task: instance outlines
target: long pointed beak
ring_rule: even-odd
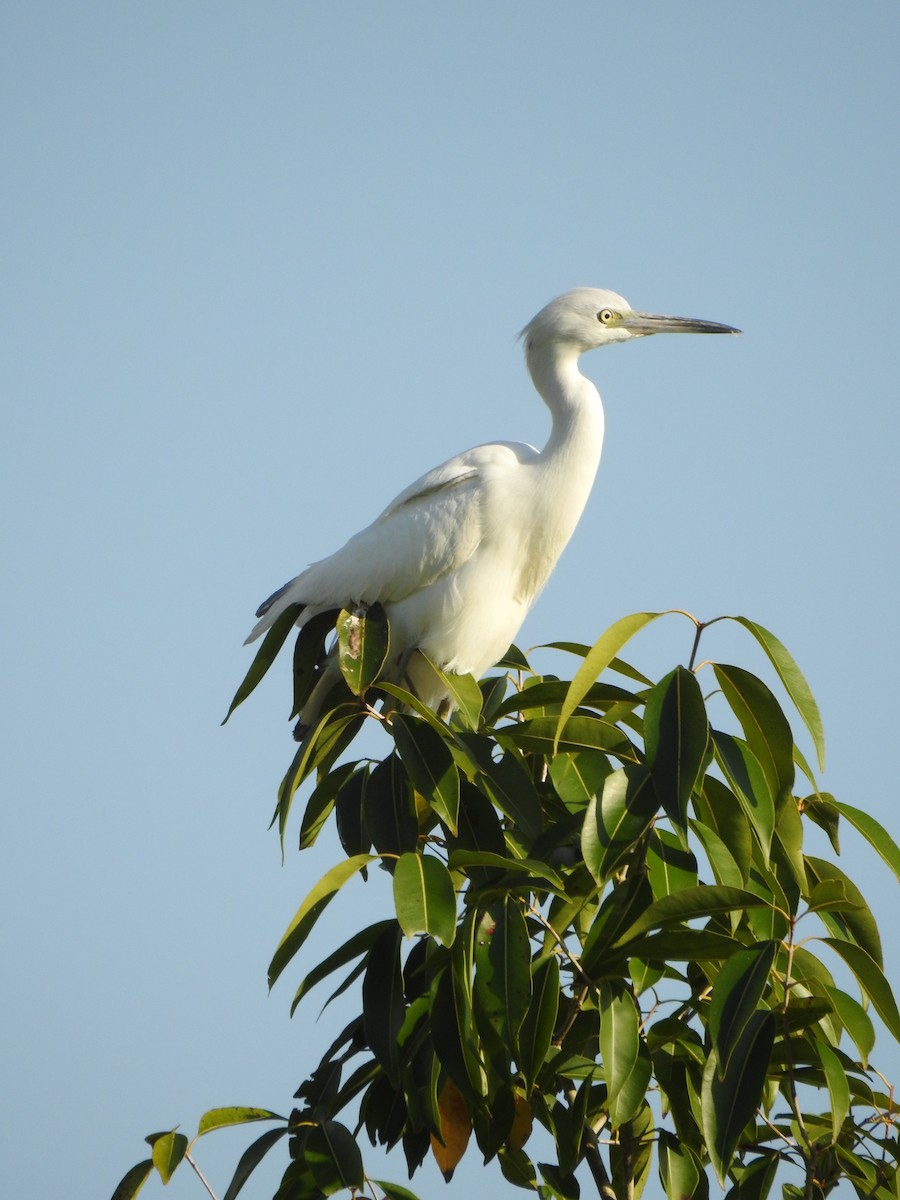
[[[725,324],[699,319],[660,315],[630,311],[621,313],[619,324],[634,335],[647,335],[664,333],[740,334],[740,330]]]

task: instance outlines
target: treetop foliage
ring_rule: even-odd
[[[299,826],[300,849],[310,847],[333,815],[344,856],[310,889],[278,943],[269,966],[269,984],[300,968],[291,1012],[327,981],[332,999],[358,994],[358,1011],[327,1048],[285,1117],[260,1108],[215,1108],[201,1119],[197,1138],[228,1124],[272,1123],[243,1154],[222,1200],[233,1200],[264,1156],[285,1138],[290,1156],[275,1200],[316,1200],[341,1192],[415,1200],[407,1187],[368,1178],[358,1140],[402,1149],[410,1179],[430,1154],[448,1180],[463,1154],[478,1152],[513,1185],[561,1200],[576,1200],[588,1177],[603,1197],[636,1200],[655,1173],[668,1200],[703,1200],[716,1188],[731,1200],[764,1200],[779,1185],[786,1200],[827,1196],[844,1179],[865,1199],[899,1197],[897,1121],[892,1089],[872,1062],[875,1012],[891,1037],[900,1040],[900,1013],[886,976],[878,927],[862,891],[836,863],[840,833],[852,826],[900,879],[900,850],[875,818],[821,790],[773,688],[740,665],[695,661],[705,624],[694,621],[689,660],[655,682],[618,656],[631,637],[664,614],[639,612],[617,622],[591,647],[562,642],[551,648],[578,667],[570,680],[536,672],[514,646],[495,677],[444,677],[455,711],[445,722],[403,687],[380,678],[391,636],[384,612],[375,607],[317,617],[300,630],[295,645],[293,714],[299,713],[324,669],[325,638],[336,628],[342,681],[313,727],[299,729],[300,744],[280,786],[273,819],[284,847],[300,786],[312,780]],[[390,875],[393,914],[360,926],[316,964],[306,961],[305,942],[338,892],[352,880],[383,881]],[[780,641],[756,622],[733,617],[760,647],[823,769],[824,741],[820,713],[799,668]],[[150,1136],[151,1155],[125,1175],[113,1200],[132,1198],[155,1168],[165,1183],[183,1159],[198,1171],[187,1137],[175,1130]],[[250,695],[290,634],[298,613],[290,609],[268,633],[228,713]],[[381,761],[345,756],[362,725],[378,721],[393,743]],[[809,850],[812,826],[828,856]]]

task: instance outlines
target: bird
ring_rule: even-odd
[[[382,677],[410,690],[423,703],[446,716],[450,703],[445,682],[429,667],[429,660],[447,674],[471,674],[478,678],[505,655],[569,541],[585,508],[600,462],[604,433],[604,412],[597,387],[579,371],[580,355],[600,347],[660,333],[737,334],[735,327],[706,320],[658,315],[634,310],[623,297],[607,289],[577,287],[550,301],[526,324],[520,335],[532,384],[551,414],[551,430],[543,449],[511,440],[475,446],[425,473],[402,492],[369,524],[329,557],[313,563],[262,603],[247,643],[259,638],[292,606],[298,606],[297,627],[324,611],[381,605],[390,623],[390,652]],[[334,648],[300,716],[299,730],[306,730],[318,719],[324,698],[340,677]]]

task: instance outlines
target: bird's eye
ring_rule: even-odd
[[[614,319],[614,313],[608,308],[602,310],[597,313],[597,319],[601,324],[608,325],[612,323]]]

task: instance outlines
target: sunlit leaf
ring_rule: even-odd
[[[857,1047],[863,1067],[868,1067],[868,1058],[875,1044],[875,1032],[871,1019],[863,1006],[854,998],[836,987],[825,985],[825,990],[833,1006],[836,1016]]]
[[[824,770],[825,750],[823,727],[818,707],[806,681],[793,658],[777,637],[762,626],[744,617],[732,618],[745,627],[756,639],[769,658],[809,732],[816,750],[820,770]]]
[[[650,776],[642,769],[625,769],[614,770],[604,781],[601,794],[588,807],[582,828],[581,849],[585,863],[598,883],[605,883],[647,828],[658,811],[659,803]]]
[[[654,897],[658,898],[697,884],[697,860],[693,853],[682,848],[680,837],[668,830],[657,826],[651,834],[646,860],[647,871],[653,888]]]
[[[900,848],[882,825],[869,814],[855,807],[835,801],[838,810],[866,839],[892,870],[896,878],[900,881]]]
[[[323,911],[343,885],[366,865],[374,860],[375,856],[362,854],[337,864],[324,875],[307,895],[284,934],[276,950],[269,967],[268,978],[271,987],[306,939]]]
[[[616,944],[620,945],[651,929],[660,928],[673,922],[749,908],[768,906],[764,899],[747,890],[716,885],[699,885],[691,890],[670,895],[649,905],[638,919],[618,937]]]
[[[198,1137],[217,1129],[261,1121],[276,1120],[285,1122],[285,1118],[269,1110],[255,1107],[237,1106],[239,1107],[222,1107],[209,1110],[201,1117],[198,1129]]]
[[[173,1130],[154,1138],[152,1145],[152,1161],[165,1185],[169,1182],[175,1170],[182,1160],[188,1148],[188,1140],[186,1136]]]
[[[440,1116],[441,1138],[431,1135],[432,1151],[436,1162],[446,1182],[449,1182],[467,1147],[472,1131],[472,1123],[464,1097],[452,1080],[447,1079],[437,1100]]]
[[[640,612],[622,618],[613,624],[593,645],[573,678],[567,697],[562,706],[559,723],[559,737],[561,738],[568,720],[599,676],[611,663],[622,647],[640,630],[659,617],[662,613]]]
[[[701,1184],[702,1167],[699,1160],[692,1150],[671,1133],[661,1129],[658,1142],[659,1172],[661,1182],[669,1200],[692,1200],[695,1196],[704,1194]]]
[[[807,856],[806,861],[810,884],[814,886],[827,881],[839,883],[850,905],[835,904],[829,909],[820,909],[820,915],[830,932],[842,938],[847,938],[857,943],[881,968],[883,964],[882,943],[875,918],[856,884],[835,864],[814,856]]]
[[[831,1120],[832,1124],[831,1137],[832,1145],[840,1136],[844,1121],[850,1109],[850,1090],[844,1067],[834,1051],[820,1037],[814,1043],[825,1077],[831,1108]]]
[[[713,669],[724,696],[741,725],[744,737],[766,776],[773,797],[778,798],[790,792],[794,782],[793,741],[790,726],[775,696],[765,684],[753,674],[739,667],[715,663]]]
[[[394,872],[393,883],[394,902],[398,922],[405,935],[410,937],[418,933],[428,933],[447,946],[452,944],[456,930],[456,897],[448,869],[436,856],[419,853],[406,853],[399,858]]]
[[[337,618],[336,627],[338,638],[338,662],[345,681],[355,695],[362,697],[377,679],[389,653],[390,636],[387,618],[380,603],[369,606],[364,605],[352,610],[343,609]]]
[[[616,1129],[633,1117],[643,1101],[651,1070],[650,1057],[641,1041],[639,1015],[633,998],[628,990],[603,980],[600,986],[600,1051],[608,1094],[608,1105],[612,1127]]]
[[[838,938],[831,937],[818,939],[837,953],[846,963],[895,1039],[900,1040],[900,1016],[894,996],[889,984],[877,963],[861,948],[855,944]]]

